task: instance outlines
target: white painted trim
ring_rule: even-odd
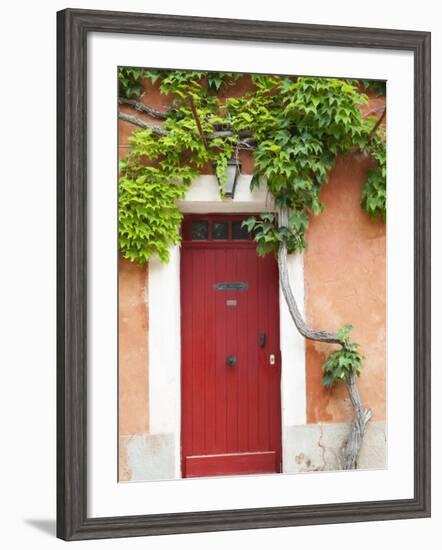
[[[275,209],[271,197],[265,188],[250,190],[251,175],[241,175],[238,177],[234,199],[221,199],[218,182],[215,176],[209,175],[202,175],[193,182],[183,201],[179,201],[178,205],[181,211],[185,213],[212,213],[216,212],[231,213],[256,212],[271,211]]]
[[[154,434],[173,434],[174,446],[175,478],[181,477],[180,453],[181,399],[181,343],[180,320],[180,256],[178,246],[170,250],[170,260],[168,264],[161,263],[158,259],[154,259],[149,262],[148,275],[148,315],[149,319],[148,328],[149,372],[149,433]]]
[[[305,340],[298,332],[290,315],[286,302],[280,288],[280,344],[282,360],[281,394],[282,416],[282,427],[306,424],[306,373]],[[304,316],[304,259],[302,254],[288,256],[289,279],[300,311]]]
[[[156,434],[163,433],[173,434],[175,443],[175,476],[180,478],[181,382],[180,296],[180,257],[179,248],[175,247],[171,252],[170,263],[164,264],[155,259],[149,262],[148,300],[149,320],[149,413],[150,433]],[[284,300],[280,292],[280,345],[282,357],[281,395],[282,417],[282,432],[283,458],[284,454],[286,427],[305,424],[306,416],[305,344],[303,338],[296,331]],[[221,201],[216,176],[205,175],[200,177],[193,183],[184,200],[179,203],[180,209],[186,213],[237,212],[261,212],[275,209],[265,189],[250,191],[251,176],[244,175],[239,177],[234,199]],[[289,259],[289,276],[302,311],[304,303],[304,269],[302,256],[298,255]]]

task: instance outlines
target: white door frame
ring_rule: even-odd
[[[170,452],[174,452],[175,478],[181,478],[181,362],[180,291],[180,247],[174,247],[170,252],[170,261],[165,265],[155,258],[149,262],[148,277],[148,300],[149,398],[149,433],[172,435],[174,444]],[[287,472],[286,455],[288,427],[306,424],[306,393],[305,340],[300,336],[295,328],[280,290],[280,345],[282,360],[281,379],[282,471]],[[184,200],[179,202],[179,208],[184,213],[206,213],[221,212],[230,213],[261,212],[274,210],[267,191],[263,189],[250,191],[251,176],[241,175],[238,180],[234,199],[221,200],[215,176],[204,175],[200,177],[193,183]],[[289,256],[289,277],[302,313],[304,304],[304,276],[303,255]]]

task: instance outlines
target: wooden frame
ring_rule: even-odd
[[[58,13],[57,112],[58,133],[57,204],[57,245],[58,249],[57,278],[58,319],[57,346],[58,377],[57,388],[57,535],[66,540],[119,537],[243,529],[425,517],[430,516],[430,33],[422,32],[283,23],[80,10],[68,9]],[[414,381],[415,385],[414,428],[414,497],[410,499],[339,504],[294,506],[183,513],[93,518],[87,518],[87,425],[86,421],[87,385],[87,249],[86,205],[87,201],[87,136],[86,113],[87,87],[87,34],[93,32],[105,32],[321,45],[413,51],[414,58],[415,106],[414,186],[415,194],[414,221],[415,227],[414,262]]]

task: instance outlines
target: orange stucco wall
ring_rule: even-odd
[[[147,299],[147,267],[142,268],[120,257],[119,265],[119,393],[119,481],[131,480],[131,473],[127,465],[126,448],[124,440],[127,436],[141,435],[147,432],[149,424],[148,409],[148,328]]]
[[[147,432],[149,423],[148,414],[148,331],[147,286],[148,282],[147,267],[142,268],[120,257],[119,262],[119,436],[141,435]],[[120,160],[126,156],[130,147],[128,139],[136,127],[129,123],[120,120],[118,145]],[[165,104],[164,98],[154,86],[145,85],[145,91],[150,105],[161,109]],[[135,113],[132,108],[121,105],[118,110],[128,113]],[[143,118],[153,120],[141,114]],[[120,458],[124,461],[124,455]]]
[[[353,338],[361,344],[361,350],[366,359],[359,383],[362,400],[373,409],[375,420],[385,420],[386,318],[386,249],[385,226],[384,222],[373,222],[360,207],[361,192],[370,163],[367,159],[353,156],[338,160],[327,185],[322,190],[321,198],[325,205],[324,212],[312,219],[307,237],[309,246],[304,255],[305,308],[308,321],[314,327],[334,330],[346,324],[353,324]],[[331,389],[325,389],[322,383],[322,365],[333,346],[307,341],[306,351],[307,379],[307,422],[332,422],[347,421],[352,418],[352,409],[344,385],[340,384]]]
[[[120,259],[119,268],[119,402],[119,427],[120,435],[142,434],[148,430],[148,325],[146,301],[147,287],[147,269],[138,266],[124,259]]]
[[[148,280],[147,267],[142,268],[120,257],[119,262],[119,414],[119,481],[131,480],[131,472],[127,464],[126,449],[125,441],[127,437],[145,434],[149,430],[148,405],[149,390],[148,361],[148,321],[147,288]],[[119,137],[118,146],[119,160],[127,155],[130,146],[128,140],[135,128],[132,124],[119,120]],[[149,102],[156,106],[161,107],[158,103],[161,96],[157,93],[153,98],[149,94]],[[120,106],[122,112],[134,112],[130,107]]]

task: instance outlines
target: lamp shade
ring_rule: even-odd
[[[233,198],[234,196],[238,175],[241,173],[241,163],[237,160],[233,158],[228,161],[226,168],[226,176],[227,176],[225,185],[224,189],[224,193],[225,197],[229,198]]]

